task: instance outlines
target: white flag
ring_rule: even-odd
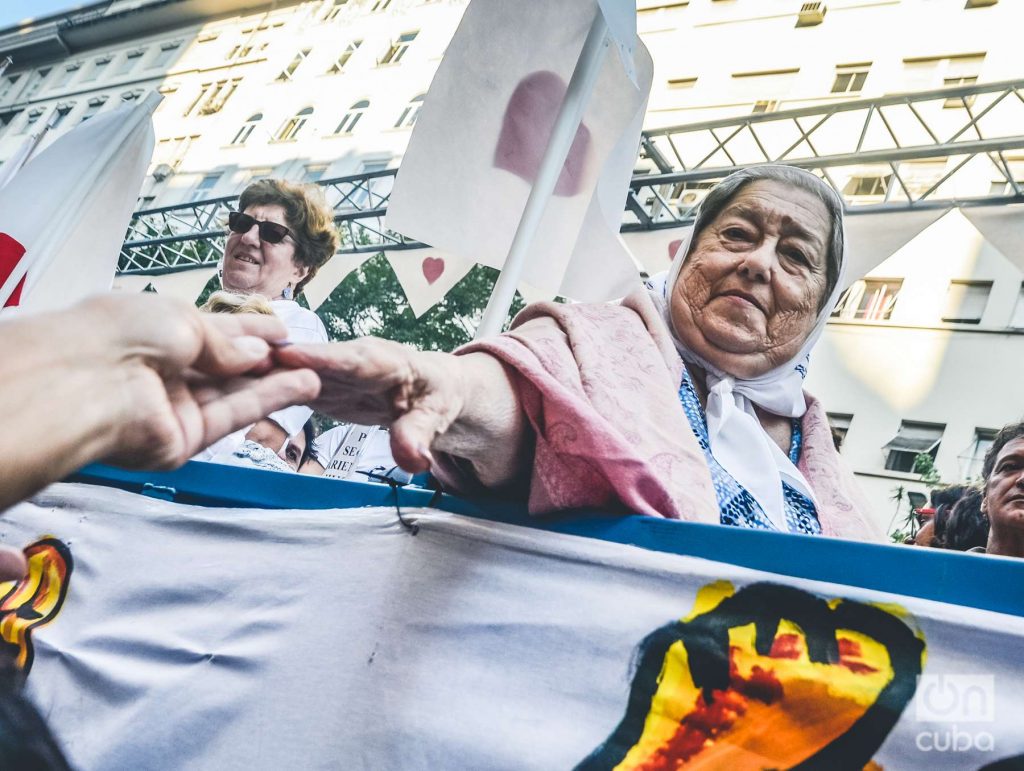
[[[26,165],[0,193],[0,304],[35,310],[64,308],[85,296],[111,288],[121,247],[152,154],[154,139],[151,116],[162,97],[154,93],[139,105],[126,105],[85,122],[58,139]]]
[[[448,292],[474,268],[475,262],[433,249],[386,251],[385,256],[401,285],[414,315],[418,318],[443,299]]]
[[[626,188],[633,169],[653,71],[650,55],[628,26],[636,11],[605,13],[606,6],[616,8],[625,0],[518,0],[472,0],[434,78],[397,177],[387,215],[387,227],[453,255],[502,269],[585,39],[597,12],[604,12],[612,41],[621,54],[605,56],[590,100],[533,243],[521,280],[541,290],[579,300],[600,301],[623,295],[639,285],[638,270],[618,235]],[[619,44],[632,33],[637,86],[622,64],[626,46]]]

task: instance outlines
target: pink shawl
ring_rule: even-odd
[[[571,508],[610,508],[656,516],[718,524],[719,509],[707,464],[678,399],[683,365],[659,313],[644,290],[631,294],[620,304],[533,304],[517,316],[508,334],[464,346],[458,353],[485,352],[502,361],[511,375],[535,439],[529,490],[529,510],[536,514]],[[804,439],[799,468],[812,487],[818,502],[818,515],[824,535],[860,540],[881,540],[851,475],[835,450],[825,413],[819,402],[808,395],[808,409],[802,420]],[[434,471],[447,486],[465,491],[477,486],[463,464],[440,455]]]

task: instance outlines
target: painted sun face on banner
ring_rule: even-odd
[[[31,634],[34,630],[50,622],[57,616],[67,595],[73,563],[70,551],[64,543],[53,537],[47,537],[33,543],[24,550],[28,563],[28,574],[21,581],[0,583],[0,644],[14,649],[16,665],[26,674],[30,671],[34,656]]]
[[[766,583],[753,584],[736,592],[730,583],[720,582],[703,588],[690,615],[653,632],[639,646],[626,714],[609,739],[576,768],[630,771],[670,769],[862,768],[868,765],[914,694],[926,646],[902,609],[820,597],[796,588]]]

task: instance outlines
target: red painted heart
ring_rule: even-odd
[[[670,261],[674,259],[676,252],[679,248],[682,243],[683,239],[675,239],[670,242],[668,246],[668,256]]]
[[[445,263],[443,258],[427,257],[422,262],[421,268],[424,276],[428,283],[432,285],[443,273],[445,269]]]
[[[507,104],[493,162],[495,167],[508,171],[531,184],[536,177],[567,89],[565,82],[558,74],[547,71],[537,71],[523,78],[516,87]],[[581,191],[584,172],[591,139],[590,130],[581,122],[554,189],[555,196],[574,196]]]

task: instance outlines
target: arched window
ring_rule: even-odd
[[[395,128],[411,128],[415,123],[426,94],[420,94],[412,99],[400,115],[398,120],[395,124]]]
[[[335,130],[334,134],[351,134],[365,112],[370,107],[370,102],[364,99],[356,102],[348,110]]]
[[[306,124],[308,118],[314,113],[314,107],[306,107],[286,122],[279,132],[276,138],[279,141],[285,141],[295,139]]]
[[[252,133],[257,123],[261,121],[263,117],[262,113],[255,113],[248,118],[239,129],[235,136],[231,141],[231,145],[244,145]]]

